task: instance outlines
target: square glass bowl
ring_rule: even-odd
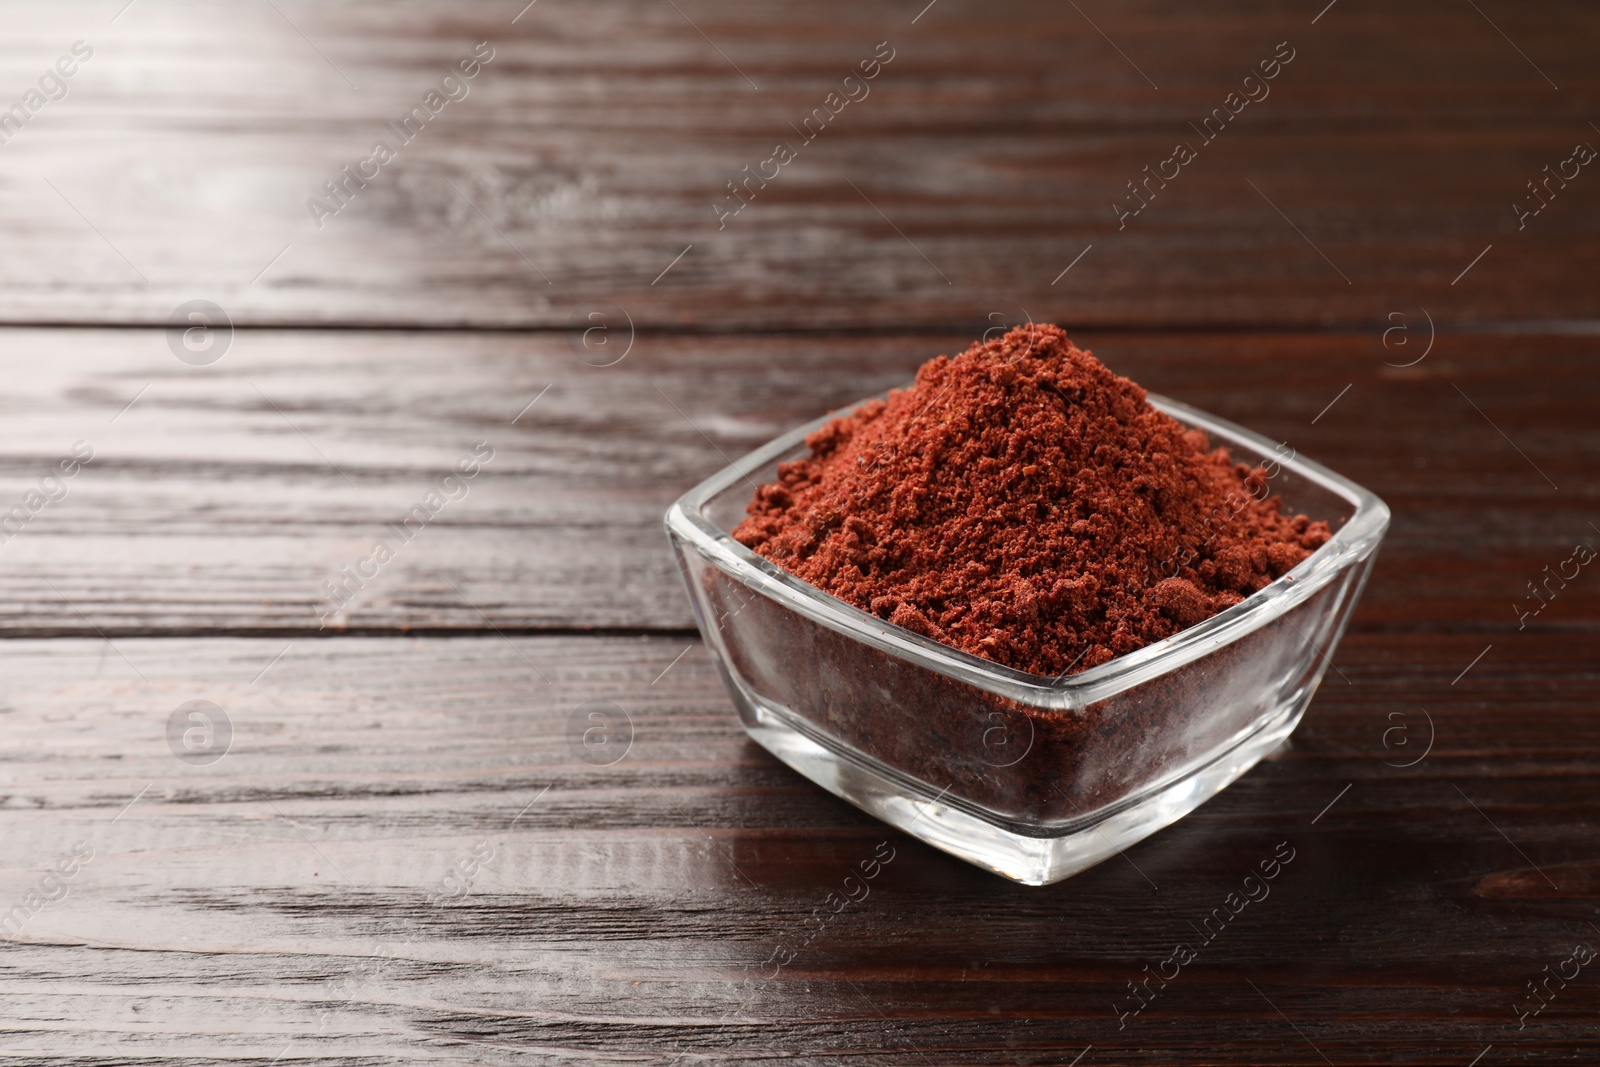
[[[1246,772],[1293,732],[1318,685],[1357,600],[1389,521],[1389,508],[1374,494],[1312,461],[1280,454],[1270,439],[1152,393],[1151,405],[1230,450],[1235,461],[1276,471],[1269,483],[1288,511],[1328,522],[1334,537],[1297,567],[1242,602],[1165,640],[1076,674],[1055,678],[1015,670],[920,636],[826,594],[742,546],[730,537],[758,485],[775,480],[778,465],[807,455],[805,436],[846,412],[837,412],[781,436],[693,488],[669,509],[665,522],[705,639],[749,736],[806,778],[919,839],[1017,882],[1042,885],[1076,874],[1182,817]]]

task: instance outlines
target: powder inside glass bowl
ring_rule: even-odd
[[[1013,668],[1048,675],[1087,669],[1170,636],[1240,601],[1291,569],[1331,536],[1326,523],[1284,514],[1268,487],[1276,465],[1249,468],[1149,404],[1141,387],[1113,373],[1054,325],[1028,324],[952,358],[941,355],[920,367],[913,385],[834,421],[806,438],[813,455],[779,467],[777,482],[760,487],[733,535],[740,543],[835,597],[912,631]]]

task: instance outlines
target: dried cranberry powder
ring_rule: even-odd
[[[1151,407],[1139,385],[1116,375],[1054,325],[1028,324],[953,358],[941,355],[920,367],[914,383],[829,424],[806,438],[813,455],[779,467],[777,483],[761,486],[733,537],[818,588],[899,626],[1015,669],[1051,675],[1087,669],[1172,635],[1230,606],[1288,571],[1329,539],[1327,524],[1281,514],[1279,498],[1267,495],[1269,470],[1234,464],[1227,451]]]

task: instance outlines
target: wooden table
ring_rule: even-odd
[[[116,1],[0,11],[0,513],[15,516],[0,545],[0,927],[0,1064],[244,1063],[1415,1064],[1593,1063],[1600,1058],[1600,968],[1551,980],[1600,939],[1599,576],[1585,569],[1539,611],[1528,590],[1600,533],[1596,335],[1600,176],[1574,146],[1600,144],[1600,12],[1571,0],[1185,4],[1147,2],[740,5],[728,1],[197,5]],[[799,778],[744,738],[695,630],[659,525],[669,501],[732,456],[839,404],[904,381],[923,359],[1023,317],[1062,322],[1119,373],[1292,444],[1382,494],[1395,521],[1354,624],[1292,745],[1184,820],[1086,873],[1045,889],[1014,886],[905,838]],[[1112,1007],[1284,840],[1297,856],[1282,878],[1136,1017]],[[874,887],[774,978],[764,966],[857,861],[886,841],[896,857]],[[573,716],[594,700],[615,703],[632,721],[632,747],[606,767],[573,756]],[[381,568],[360,561],[475,449],[479,468]],[[888,55],[861,98],[796,131],[861,62]],[[727,189],[781,142],[796,156],[735,201]],[[331,616],[327,584],[358,565],[369,574]],[[1287,54],[1270,83],[1244,76]],[[392,131],[418,105],[409,143]]]

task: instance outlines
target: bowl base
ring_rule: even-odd
[[[927,791],[821,745],[796,726],[792,712],[762,703],[740,687],[733,687],[742,722],[751,738],[797,772],[828,791],[926,843],[1004,877],[1031,886],[1057,882],[1097,864],[1183,817],[1248,771],[1287,739],[1300,721],[1317,685],[1311,684],[1297,692],[1274,714],[1260,718],[1260,727],[1184,777],[1138,799],[1077,820],[1057,832],[1041,827],[1033,834],[1021,833],[942,800],[943,794]]]

